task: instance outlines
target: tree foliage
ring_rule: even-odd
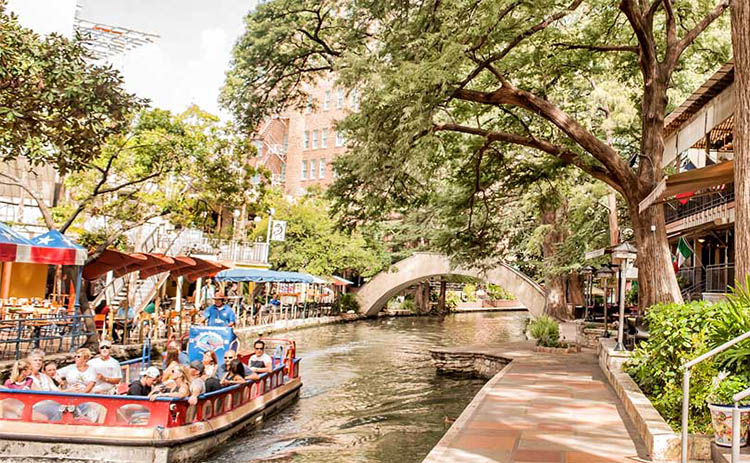
[[[727,60],[730,49],[724,13],[729,1],[663,0],[659,1],[549,0],[522,2],[511,0],[461,0],[446,2],[352,0],[304,1],[281,0],[262,5],[247,18],[247,34],[238,42],[224,92],[224,101],[249,129],[281,107],[299,105],[306,96],[304,84],[333,70],[344,87],[361,89],[360,109],[341,124],[351,139],[349,153],[337,164],[339,208],[352,221],[420,207],[455,195],[463,199],[463,210],[472,231],[515,199],[496,194],[526,179],[533,184],[545,171],[571,166],[617,190],[625,201],[639,251],[642,302],[649,304],[681,297],[672,272],[661,206],[639,211],[638,206],[662,177],[664,120],[669,98],[693,90],[704,74]],[[471,246],[472,240],[458,236],[458,240]]]
[[[80,41],[67,39],[53,33],[43,38],[19,24],[15,15],[5,13],[5,1],[0,1],[0,159],[8,161],[24,155],[33,164],[53,164],[61,174],[79,170],[100,154],[101,148],[108,137],[125,129],[129,122],[129,114],[143,107],[145,101],[123,91],[121,75],[111,67],[92,64],[87,61],[88,55]]]
[[[349,233],[337,229],[335,221],[328,215],[329,204],[319,192],[314,191],[292,203],[279,195],[269,198],[269,205],[275,209],[274,219],[287,221],[286,240],[282,242],[272,242],[270,262],[274,268],[295,271],[302,271],[321,276],[339,275],[345,272],[363,276],[372,276],[390,264],[389,256],[378,242],[356,231]],[[252,236],[259,239],[266,237],[267,219],[257,224]]]

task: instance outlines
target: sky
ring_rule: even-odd
[[[112,64],[123,73],[126,90],[150,99],[153,106],[180,112],[195,103],[203,109],[227,119],[231,116],[220,109],[217,100],[229,62],[233,45],[243,30],[243,20],[257,0],[81,0],[80,17],[91,21],[128,28],[159,35],[154,43],[145,45],[113,59]],[[8,8],[17,14],[21,23],[42,34],[57,32],[71,37],[76,0],[8,0]]]

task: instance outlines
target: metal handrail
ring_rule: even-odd
[[[690,371],[692,367],[722,352],[744,340],[750,338],[750,330],[701,355],[683,365],[683,391],[682,406],[681,429],[681,463],[688,463],[688,429],[689,407],[689,391]],[[739,420],[737,420],[737,433],[733,435],[732,462],[739,461],[734,459],[734,445],[735,441],[739,444],[739,438],[735,438],[739,433]],[[740,400],[735,400],[735,407],[739,419],[739,410],[737,404]],[[735,414],[733,410],[733,431],[735,426],[734,417]],[[742,394],[748,391],[743,391],[735,396]],[[737,447],[737,454],[739,457],[739,447]]]

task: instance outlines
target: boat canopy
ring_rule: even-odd
[[[235,269],[221,271],[216,276],[216,281],[239,282],[272,283],[313,283],[314,279],[311,275],[303,273],[252,269],[235,268]]]

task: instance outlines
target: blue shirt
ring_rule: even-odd
[[[127,314],[127,318],[128,320],[132,320],[133,319],[135,315],[133,307],[129,307],[128,310]],[[123,307],[120,307],[117,312],[116,314],[116,318],[125,318],[125,314],[124,309]]]
[[[227,304],[218,309],[215,305],[208,306],[202,315],[207,321],[207,326],[224,326],[235,323],[236,319],[236,316],[232,308]]]

